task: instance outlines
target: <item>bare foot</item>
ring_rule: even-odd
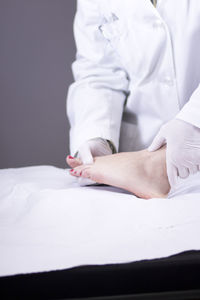
[[[164,147],[159,150],[154,152],[150,152],[146,150],[135,152],[126,152],[94,158],[94,163],[90,165],[85,165],[83,164],[76,167],[70,171],[71,175],[80,177],[88,178],[98,183],[119,187],[131,192],[137,196],[145,199],[161,197],[166,197],[170,189],[166,170],[165,147]]]

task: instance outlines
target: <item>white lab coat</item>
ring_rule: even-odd
[[[182,119],[200,128],[200,0],[159,0],[156,9],[149,0],[78,0],[77,12],[75,17],[74,30],[77,49],[76,59],[72,65],[72,69],[75,81],[69,88],[67,99],[67,112],[71,127],[70,132],[70,150],[73,155],[83,142],[91,138],[100,137],[111,140],[114,144],[118,151],[130,151],[139,150],[149,146],[162,124],[175,117]]]

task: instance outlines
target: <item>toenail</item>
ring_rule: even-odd
[[[82,176],[82,170],[80,173],[80,176]]]
[[[75,174],[78,172],[74,171],[74,175]]]
[[[75,169],[71,169],[70,172],[73,172],[74,170]]]
[[[73,159],[75,158],[69,155],[68,157],[69,159]]]

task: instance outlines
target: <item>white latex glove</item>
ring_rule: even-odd
[[[174,119],[163,125],[151,144],[148,149],[150,151],[155,151],[165,144],[167,145],[166,150],[166,158],[167,172],[170,185],[173,187],[176,185],[178,176],[182,178],[188,178],[189,174],[193,174],[199,171],[200,163],[200,129],[184,121],[178,119]]]
[[[83,143],[79,149],[77,155],[77,157],[81,159],[81,161],[85,164],[92,164],[93,162],[93,157],[98,156],[109,155],[113,153],[113,151],[110,146],[108,141],[102,138],[94,138]],[[83,186],[93,184],[95,184],[95,182],[89,179],[79,177],[78,180],[80,185]]]

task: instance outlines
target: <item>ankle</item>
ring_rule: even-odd
[[[143,164],[146,175],[149,179],[157,177],[165,177],[167,178],[166,164],[165,151],[162,149],[161,149],[154,152],[152,152],[146,151],[144,157]]]
[[[150,152],[146,150],[144,151],[143,164],[143,168],[145,175],[149,178],[151,178],[155,172],[155,170],[157,162],[157,155],[154,154],[154,152]]]

